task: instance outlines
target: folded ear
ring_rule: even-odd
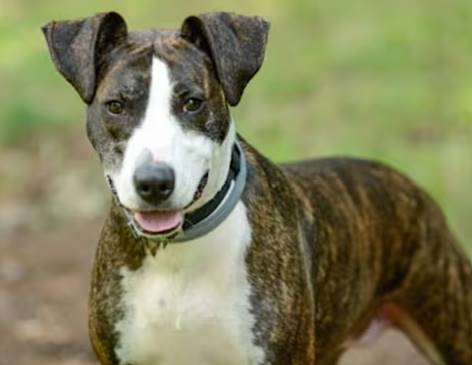
[[[73,86],[86,103],[90,103],[94,97],[101,58],[120,44],[126,42],[127,28],[124,19],[118,14],[114,12],[101,13],[94,16],[77,20],[53,21],[41,27],[48,44],[51,57],[57,69]]]
[[[214,63],[218,77],[228,102],[232,106],[237,105],[247,84],[259,69],[263,61],[269,28],[269,23],[260,17],[244,16],[231,13],[217,12],[188,17],[183,23],[181,29],[181,36],[208,53]]]

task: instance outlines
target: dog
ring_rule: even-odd
[[[128,31],[125,21],[118,13],[111,12],[77,20],[49,22],[43,29],[54,65],[86,103],[87,134],[101,161],[113,200],[98,246],[92,275],[89,324],[91,341],[101,365],[280,365],[335,364],[345,349],[366,336],[379,322],[401,329],[433,364],[472,365],[472,268],[463,250],[456,242],[437,204],[408,178],[378,162],[347,158],[319,159],[275,166],[238,135],[229,109],[239,103],[246,86],[262,65],[270,24],[262,18],[219,12],[187,17],[179,30]]]

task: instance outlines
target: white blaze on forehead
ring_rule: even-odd
[[[148,104],[142,128],[145,136],[149,141],[148,146],[155,159],[159,161],[164,161],[171,156],[168,156],[171,151],[170,145],[174,142],[175,137],[180,131],[178,123],[171,114],[172,85],[168,66],[161,60],[155,58],[152,64],[151,85]]]
[[[133,182],[133,175],[142,154],[147,150],[151,152],[155,160],[167,164],[174,169],[176,179],[174,191],[169,199],[170,203],[176,208],[182,208],[191,202],[200,181],[204,174],[211,169],[208,187],[219,185],[222,173],[213,168],[217,167],[223,169],[228,165],[232,142],[235,134],[233,130],[229,132],[225,141],[220,145],[203,133],[183,128],[182,124],[172,112],[172,101],[173,87],[170,70],[167,64],[158,58],[154,58],[152,63],[150,88],[148,103],[142,122],[133,132],[127,144],[121,170],[111,174],[117,189],[117,193],[121,203],[130,209],[137,210],[143,205],[135,190]]]
[[[180,126],[171,113],[172,85],[168,66],[161,60],[154,58],[152,63],[151,78],[149,97],[147,107],[142,124],[134,133],[128,144],[127,157],[134,159],[145,149],[150,150],[156,160],[165,162],[169,162],[171,150],[171,146],[176,136],[180,131]]]

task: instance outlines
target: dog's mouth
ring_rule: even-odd
[[[179,231],[179,230],[183,224],[184,218],[183,211],[177,210],[175,211],[162,211],[140,212],[139,211],[133,212],[129,211],[129,216],[132,220],[132,222],[137,229],[143,233],[149,235],[170,235],[175,232]]]
[[[132,210],[122,205],[117,194],[113,181],[110,176],[107,175],[107,180],[111,190],[116,200],[125,212],[129,222],[140,235],[159,238],[171,238],[177,235],[183,228],[185,220],[185,211],[189,209],[202,195],[208,181],[209,172],[206,172],[201,179],[191,202],[182,209],[168,210],[148,210],[144,211],[136,210]]]

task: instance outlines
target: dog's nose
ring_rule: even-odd
[[[173,169],[168,164],[152,161],[141,164],[135,171],[133,178],[136,191],[139,196],[146,202],[153,205],[157,205],[165,200],[170,196],[174,189],[175,183],[175,174]]]

